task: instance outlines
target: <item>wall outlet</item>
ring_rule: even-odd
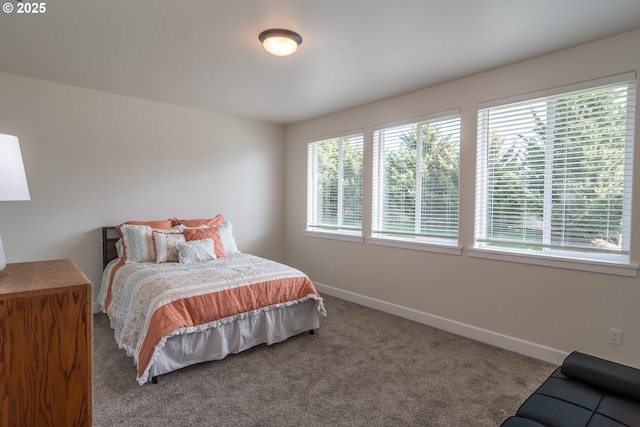
[[[621,337],[622,331],[617,329],[609,329],[609,343],[617,345],[621,345]]]
[[[332,278],[335,274],[335,270],[334,267],[329,267],[329,274]]]

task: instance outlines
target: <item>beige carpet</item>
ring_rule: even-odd
[[[302,334],[272,346],[260,346],[219,361],[193,366],[159,377],[159,384],[137,385],[133,360],[117,347],[105,314],[94,315],[94,426],[413,426],[497,426],[517,409],[521,402],[555,369],[553,365],[497,348],[329,296],[324,297],[329,317],[321,319],[321,326],[315,335]]]

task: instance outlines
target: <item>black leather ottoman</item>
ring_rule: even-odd
[[[503,422],[500,427],[640,427],[640,370],[578,352],[573,352],[564,361],[562,366],[555,370],[545,382],[521,405],[516,414]]]

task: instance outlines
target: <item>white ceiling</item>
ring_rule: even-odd
[[[46,3],[46,13],[35,15],[0,13],[0,71],[152,100],[283,124],[288,124],[389,97],[619,33],[640,27],[640,0],[191,0],[52,0]],[[298,31],[304,39],[297,53],[289,57],[274,57],[264,51],[258,41],[258,33],[274,26]]]

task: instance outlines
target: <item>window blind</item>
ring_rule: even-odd
[[[458,230],[458,196],[460,133],[460,117],[459,113],[411,123],[385,127],[374,131],[373,215],[372,234],[376,237],[386,237],[418,241],[457,244]]]
[[[573,258],[572,253],[591,253],[628,255],[630,235],[633,141],[636,95],[635,78],[629,80],[627,75],[622,81],[516,102],[478,109],[478,129],[475,240],[481,246],[538,253],[550,252]]]
[[[307,230],[324,231],[352,234],[361,234],[362,226],[362,174],[363,152],[363,135],[359,133],[335,138],[312,142],[308,144],[307,175]]]

